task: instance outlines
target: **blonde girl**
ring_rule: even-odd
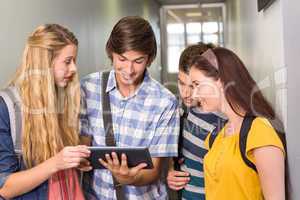
[[[22,117],[22,126],[21,130],[16,130],[17,134],[21,142],[21,156],[20,160],[15,150],[11,133],[10,115],[8,106],[4,99],[0,97],[0,195],[5,199],[31,199],[29,200],[42,199],[84,199],[80,189],[77,174],[75,168],[85,166],[87,162],[85,158],[89,157],[89,151],[86,146],[79,146],[78,129],[78,115],[80,103],[80,93],[77,75],[76,60],[77,54],[78,42],[74,34],[67,29],[57,24],[47,24],[39,27],[28,37],[21,64],[9,85],[10,91],[16,91],[16,96],[19,98]],[[90,167],[83,167],[82,169],[86,171]]]

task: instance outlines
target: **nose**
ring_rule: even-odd
[[[134,61],[128,61],[126,68],[126,73],[127,75],[131,75],[134,71]]]
[[[190,88],[186,86],[186,87],[183,88],[183,95],[186,97],[191,97],[192,93],[191,89]]]
[[[69,71],[71,74],[75,74],[77,71],[77,67],[75,63],[73,61],[72,64],[70,66]]]
[[[198,93],[197,88],[193,88],[195,89],[192,89],[191,94],[192,92],[192,98],[193,100],[197,100],[199,97]]]

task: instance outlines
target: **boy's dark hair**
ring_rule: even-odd
[[[157,46],[155,36],[153,31],[149,22],[142,18],[137,16],[129,16],[123,18],[119,20],[115,26],[114,26],[106,45],[106,51],[108,56],[112,61],[112,53],[122,54],[127,51],[136,51],[148,55],[148,60],[147,65],[149,66],[156,57],[157,50]]]
[[[211,49],[216,47],[214,44],[210,43],[206,44],[201,42],[198,43],[193,45],[191,45],[184,49],[184,50],[181,54],[179,62],[179,70],[184,72],[184,73],[188,74],[190,70],[192,62],[196,56],[198,56],[205,52],[206,50]]]

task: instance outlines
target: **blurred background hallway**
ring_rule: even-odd
[[[159,48],[157,58],[149,69],[152,76],[163,84],[177,95],[177,83],[178,61],[180,53],[187,45],[199,42],[209,42],[232,49],[241,57],[268,99],[273,105],[282,118],[287,129],[288,150],[293,190],[293,199],[300,199],[300,174],[298,170],[300,166],[300,147],[299,121],[300,109],[298,104],[300,100],[300,70],[298,61],[300,50],[300,0],[245,0],[28,0],[24,1],[14,0],[1,0],[0,9],[0,86],[4,88],[20,62],[26,38],[34,28],[41,24],[48,23],[58,23],[69,27],[75,34],[79,40],[78,63],[78,69],[81,77],[89,73],[111,68],[111,64],[105,53],[105,43],[114,24],[123,16],[134,15],[142,16],[150,22],[155,32]]]

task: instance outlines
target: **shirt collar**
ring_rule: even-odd
[[[106,90],[106,92],[110,92],[112,90],[117,87],[115,76],[115,71],[113,70],[111,70],[109,76],[107,85]]]
[[[149,73],[147,69],[146,68],[143,81],[137,90],[135,91],[134,95],[136,95],[138,93],[142,93],[143,95],[148,93],[149,85],[151,78]],[[106,92],[109,92],[116,88],[117,88],[117,84],[115,74],[115,70],[111,70],[109,75],[108,82],[106,89]]]

